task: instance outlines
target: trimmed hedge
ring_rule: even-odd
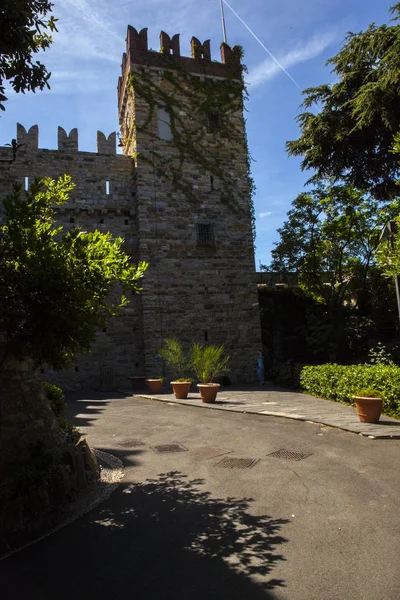
[[[380,391],[383,401],[383,412],[390,415],[400,417],[400,367],[394,364],[384,364],[370,365],[366,364],[350,365],[327,364],[315,366],[306,366],[302,368],[300,376],[300,383],[302,390],[316,396],[352,404],[352,396],[362,388],[373,388]]]

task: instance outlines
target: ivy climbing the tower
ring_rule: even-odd
[[[193,182],[193,164],[200,174],[209,174],[213,190],[219,193],[221,202],[227,204],[238,215],[250,212],[252,223],[253,236],[255,236],[253,198],[255,187],[250,171],[251,163],[243,117],[244,103],[248,96],[243,74],[247,69],[241,64],[241,73],[231,71],[225,79],[205,75],[200,76],[189,73],[173,55],[164,55],[164,68],[156,71],[138,65],[128,78],[128,97],[135,106],[134,116],[122,124],[123,142],[137,163],[141,161],[150,163],[157,177],[169,181],[172,189],[181,192],[190,202],[199,202],[199,196]],[[158,132],[154,125],[158,109],[163,109],[168,117],[171,138],[170,143],[174,150],[173,157],[160,142]],[[243,168],[237,173],[234,166],[241,156],[244,163],[245,178],[241,180]],[[238,46],[231,49],[241,60],[242,48]],[[233,168],[229,169],[229,160],[232,161]]]

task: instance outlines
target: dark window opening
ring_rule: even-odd
[[[213,175],[210,175],[210,185],[211,191],[214,191],[214,179]]]
[[[205,342],[208,342],[208,332],[206,329],[204,332],[204,336]]]
[[[214,229],[212,224],[208,223],[197,223],[196,228],[197,244],[199,245],[214,246],[215,244]]]
[[[70,219],[70,223],[75,223],[75,219],[71,217]]]
[[[219,109],[215,109],[209,112],[208,113],[208,129],[210,133],[215,133],[221,130],[222,125],[221,116]]]
[[[103,218],[101,219],[100,220],[100,224],[104,224],[104,218]]]

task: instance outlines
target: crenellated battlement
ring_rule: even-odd
[[[34,125],[27,130],[22,124],[17,123],[16,141],[18,154],[25,154],[29,152],[34,152],[39,150],[39,129],[38,125]],[[74,127],[68,134],[64,128],[60,126],[58,128],[58,151],[62,152],[75,153],[79,153],[78,134],[78,130]],[[103,155],[116,155],[116,144],[117,136],[116,132],[110,133],[108,137],[101,131],[97,131],[96,138],[96,153]],[[5,153],[9,153],[11,158],[12,149],[0,146],[3,158]]]
[[[190,44],[190,57],[181,56],[180,47],[180,34],[176,34],[171,37],[162,30],[160,34],[160,48],[158,52],[148,48],[148,29],[144,28],[139,32],[130,24],[127,29],[126,46],[126,51],[123,55],[122,62],[122,74],[124,75],[127,69],[131,68],[133,64],[140,64],[150,66],[166,66],[164,59],[167,54],[181,60],[181,66],[185,67],[189,72],[206,74],[224,77],[228,76],[228,69],[231,74],[241,77],[240,58],[227,43],[222,43],[220,47],[220,62],[212,62],[210,39],[201,43],[196,37],[192,37]]]
[[[78,130],[75,128],[71,130],[69,135],[62,127],[58,126],[58,151],[74,152],[78,152]]]
[[[242,75],[240,51],[235,48],[231,48],[227,43],[222,43],[220,47],[220,62],[212,61],[211,45],[210,40],[206,40],[202,43],[198,38],[192,37],[190,44],[190,56],[181,56],[180,43],[180,34],[176,34],[171,37],[162,30],[160,34],[160,48],[158,52],[148,48],[148,42],[147,27],[138,32],[133,26],[129,25],[127,30],[126,45],[126,51],[122,56],[121,70],[122,74],[118,81],[118,103],[120,115],[126,99],[126,85],[129,73],[133,72],[138,67],[147,67],[152,69],[169,70],[176,69],[194,75],[200,75],[222,79],[229,78],[241,79]]]
[[[18,147],[19,145],[22,149],[23,146],[25,150],[37,150],[38,146],[39,130],[38,125],[34,125],[27,131],[24,126],[17,122],[17,136],[16,138]]]

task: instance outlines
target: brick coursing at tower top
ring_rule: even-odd
[[[217,83],[228,78],[241,80],[241,69],[238,54],[226,45],[221,46],[221,63],[212,62],[210,43],[191,38],[191,58],[181,56],[178,34],[170,38],[164,31],[160,36],[160,53],[148,50],[146,29],[139,32],[128,26],[126,51],[122,61],[122,74],[118,83],[118,105],[124,155],[115,154],[115,133],[106,138],[100,131],[97,135],[97,153],[78,152],[78,131],[67,133],[59,127],[58,150],[39,149],[37,126],[27,131],[18,125],[17,143],[21,145],[13,162],[5,162],[12,155],[9,148],[0,148],[0,196],[5,196],[14,181],[24,183],[25,177],[71,175],[77,185],[67,205],[59,210],[59,221],[67,227],[77,224],[89,229],[100,228],[125,237],[127,249],[135,260],[146,260],[151,264],[143,280],[143,291],[107,329],[99,332],[91,355],[79,358],[77,369],[53,374],[45,367],[44,379],[59,382],[66,389],[127,388],[129,375],[155,376],[161,374],[163,366],[156,356],[165,336],[176,336],[187,348],[193,342],[224,343],[231,357],[231,379],[235,382],[254,381],[254,363],[261,341],[256,287],[254,283],[254,262],[244,124],[241,101],[229,117],[230,136],[226,138],[217,131],[210,130],[197,113],[196,102],[202,101],[201,94],[191,94],[194,79]],[[149,101],[141,96],[130,83],[130,75],[143,74],[164,94],[173,95],[184,131],[200,134],[199,149],[217,163],[233,184],[234,193],[230,203],[222,200],[223,180],[212,174],[192,156],[182,156],[173,136],[164,135],[168,126],[160,116],[164,103],[159,100],[154,111],[149,111]],[[175,169],[190,186],[190,196],[176,186],[170,175]],[[179,90],[166,75],[168,71],[179,84]]]

